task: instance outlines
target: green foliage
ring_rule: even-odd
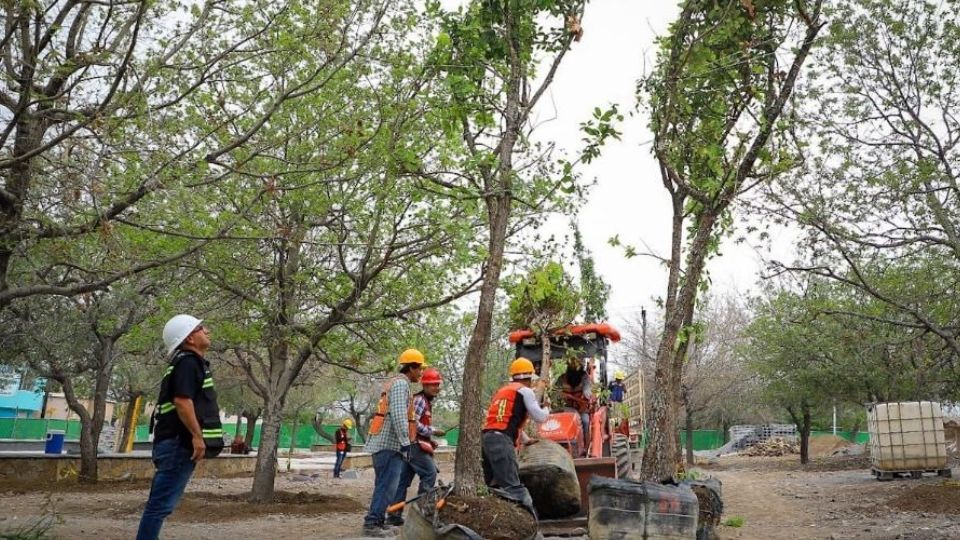
[[[745,519],[740,516],[732,516],[724,520],[722,524],[726,526],[734,528],[738,528],[742,527],[745,523]]]
[[[538,333],[548,331],[572,322],[580,311],[581,300],[580,293],[560,264],[552,261],[534,269],[521,279],[505,287],[510,298],[508,310],[510,315],[510,324],[516,328],[529,328]]]
[[[582,295],[584,321],[591,322],[605,320],[607,316],[606,305],[610,295],[610,287],[596,271],[593,255],[584,247],[579,229],[574,222],[572,226],[574,237],[574,253],[578,260],[580,271],[580,288]]]
[[[798,139],[806,141],[806,167],[778,182],[768,193],[775,219],[799,224],[803,230],[801,263],[790,268],[827,279],[850,289],[844,296],[861,299],[845,309],[890,322],[890,332],[913,341],[921,329],[940,340],[955,356],[960,355],[954,299],[958,272],[957,226],[959,213],[956,164],[960,129],[956,106],[960,91],[960,10],[954,2],[869,0],[857,1],[844,0],[830,3],[830,24],[817,57],[817,69],[803,88],[807,112],[799,125]],[[945,362],[934,357],[920,364]]]
[[[897,324],[897,310],[884,302],[839,284],[819,279],[811,280],[803,292],[779,291],[755,307],[757,316],[748,329],[749,343],[746,352],[753,367],[763,380],[769,399],[784,405],[800,403],[819,404],[846,403],[858,409],[865,402],[932,399],[952,401],[960,397],[955,384],[958,374],[952,363],[953,353],[940,347],[937,337],[911,325]]]

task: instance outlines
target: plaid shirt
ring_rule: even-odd
[[[419,436],[429,439],[433,436],[433,427],[421,423],[421,419],[426,412],[429,406],[428,401],[424,395],[419,393],[413,397],[414,414],[414,418],[416,421],[416,430]]]
[[[364,447],[364,451],[371,454],[384,450],[393,450],[399,452],[402,446],[410,444],[407,423],[408,408],[410,400],[410,385],[408,379],[403,374],[393,378],[388,391],[388,411],[385,417],[383,427],[378,434],[370,436]]]

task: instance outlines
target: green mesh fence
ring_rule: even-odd
[[[80,435],[80,420],[29,419],[17,418],[0,418],[0,439],[44,440],[48,430],[60,430],[65,432],[67,440],[78,440]],[[724,444],[723,432],[719,430],[694,430],[693,435],[693,448],[698,451],[718,448]],[[302,424],[297,427],[296,440],[296,448],[307,449],[316,444],[329,444],[330,442],[316,434],[312,425]],[[863,444],[869,440],[868,432],[838,431],[837,435],[851,441]],[[281,428],[279,445],[281,449],[290,447],[292,424],[284,424]],[[137,425],[135,440],[141,442],[149,440],[149,429],[147,425]],[[457,446],[459,439],[459,428],[452,428],[444,437],[450,446]],[[261,426],[256,425],[252,446],[259,446]],[[329,424],[322,427],[323,431],[333,436],[339,425]],[[235,434],[236,423],[229,423],[223,428],[232,438]],[[355,427],[351,432],[357,450],[360,445]],[[812,431],[811,436],[830,435],[833,431]],[[686,445],[686,432],[681,430],[680,435],[682,444]],[[241,430],[241,434],[245,434],[245,423]]]

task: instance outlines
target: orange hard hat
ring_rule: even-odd
[[[509,367],[509,375],[515,379],[521,379],[532,378],[535,373],[535,369],[533,363],[528,359],[521,357],[514,360]]]

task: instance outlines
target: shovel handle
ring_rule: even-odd
[[[404,508],[406,504],[406,501],[402,501],[397,503],[396,503],[387,507],[387,513],[391,513],[395,512]]]

